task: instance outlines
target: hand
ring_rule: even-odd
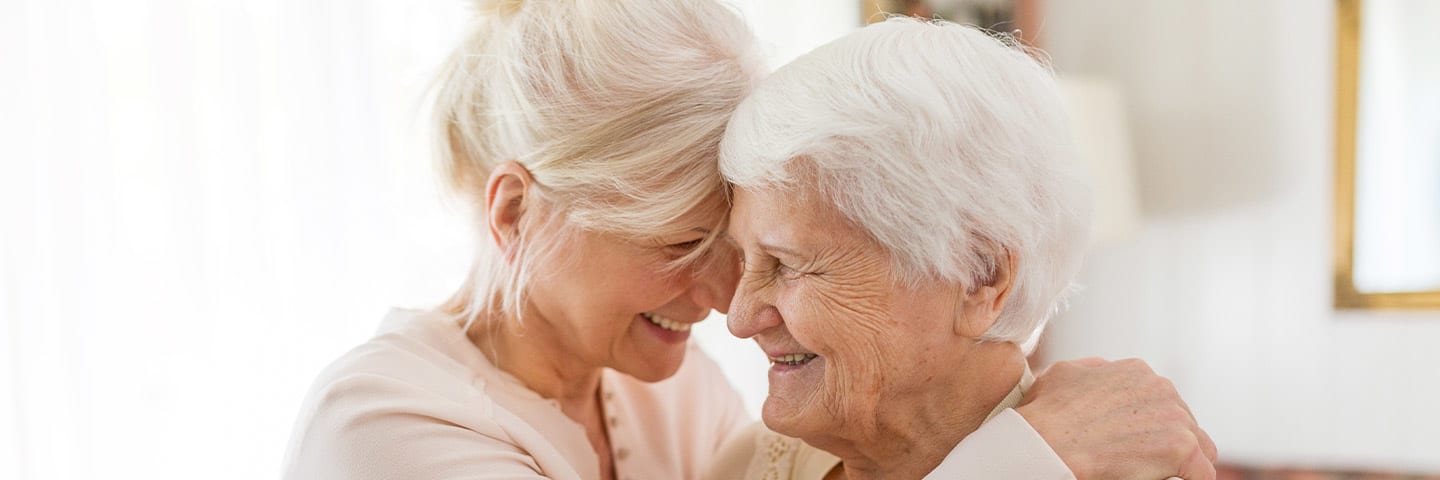
[[[1199,427],[1189,409],[1169,380],[1156,374],[1142,360],[1132,359],[1111,362],[1095,358],[1056,363],[1041,374],[1016,410],[1029,422],[1080,480],[1157,480],[1178,476],[1186,480],[1216,480],[1216,447],[1206,432]]]

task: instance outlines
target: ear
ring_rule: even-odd
[[[955,321],[954,330],[956,334],[969,338],[979,338],[993,325],[1003,311],[1005,303],[1013,289],[1014,276],[1019,260],[1007,249],[1001,249],[1001,256],[996,263],[995,269],[988,285],[980,285],[964,295],[961,302],[961,311]]]
[[[515,162],[509,161],[496,166],[491,172],[486,184],[486,193],[485,216],[492,238],[508,258],[519,237],[519,224],[526,207],[525,202],[528,196],[528,190],[533,180],[527,169]]]

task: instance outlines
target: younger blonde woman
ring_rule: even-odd
[[[698,479],[725,438],[752,421],[712,360],[687,341],[692,324],[729,305],[739,270],[731,252],[715,241],[727,218],[726,188],[717,170],[717,149],[729,116],[763,73],[751,33],[732,10],[712,0],[493,0],[479,2],[473,30],[451,56],[438,91],[436,112],[445,147],[444,169],[457,191],[475,204],[480,247],[469,279],[449,302],[433,310],[392,310],[374,338],[342,356],[318,376],[300,412],[284,466],[288,479]],[[1166,460],[1106,456],[1107,451],[1068,452],[1066,445],[1109,445],[1075,437],[1108,433],[1118,438],[1135,429],[1116,413],[1181,405],[1173,390],[1156,393],[1120,388],[1155,376],[1130,365],[1095,369],[1071,369],[1040,380],[1029,421],[1063,459],[1117,458],[1110,465]]]

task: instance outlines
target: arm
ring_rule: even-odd
[[[1119,479],[1154,480],[1175,476],[1190,480],[1213,480],[1217,477],[1214,465],[1217,454],[1214,443],[1196,421],[1170,381],[1156,374],[1142,361],[1134,359],[1109,362],[1097,358],[1057,363],[1040,376],[1016,410],[1080,480]]]

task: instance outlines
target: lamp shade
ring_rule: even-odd
[[[1092,188],[1094,204],[1091,233],[1091,245],[1096,246],[1123,240],[1132,236],[1139,227],[1140,211],[1131,143],[1122,94],[1112,82],[1093,77],[1067,76],[1056,79],[1069,118],[1082,172]]]

